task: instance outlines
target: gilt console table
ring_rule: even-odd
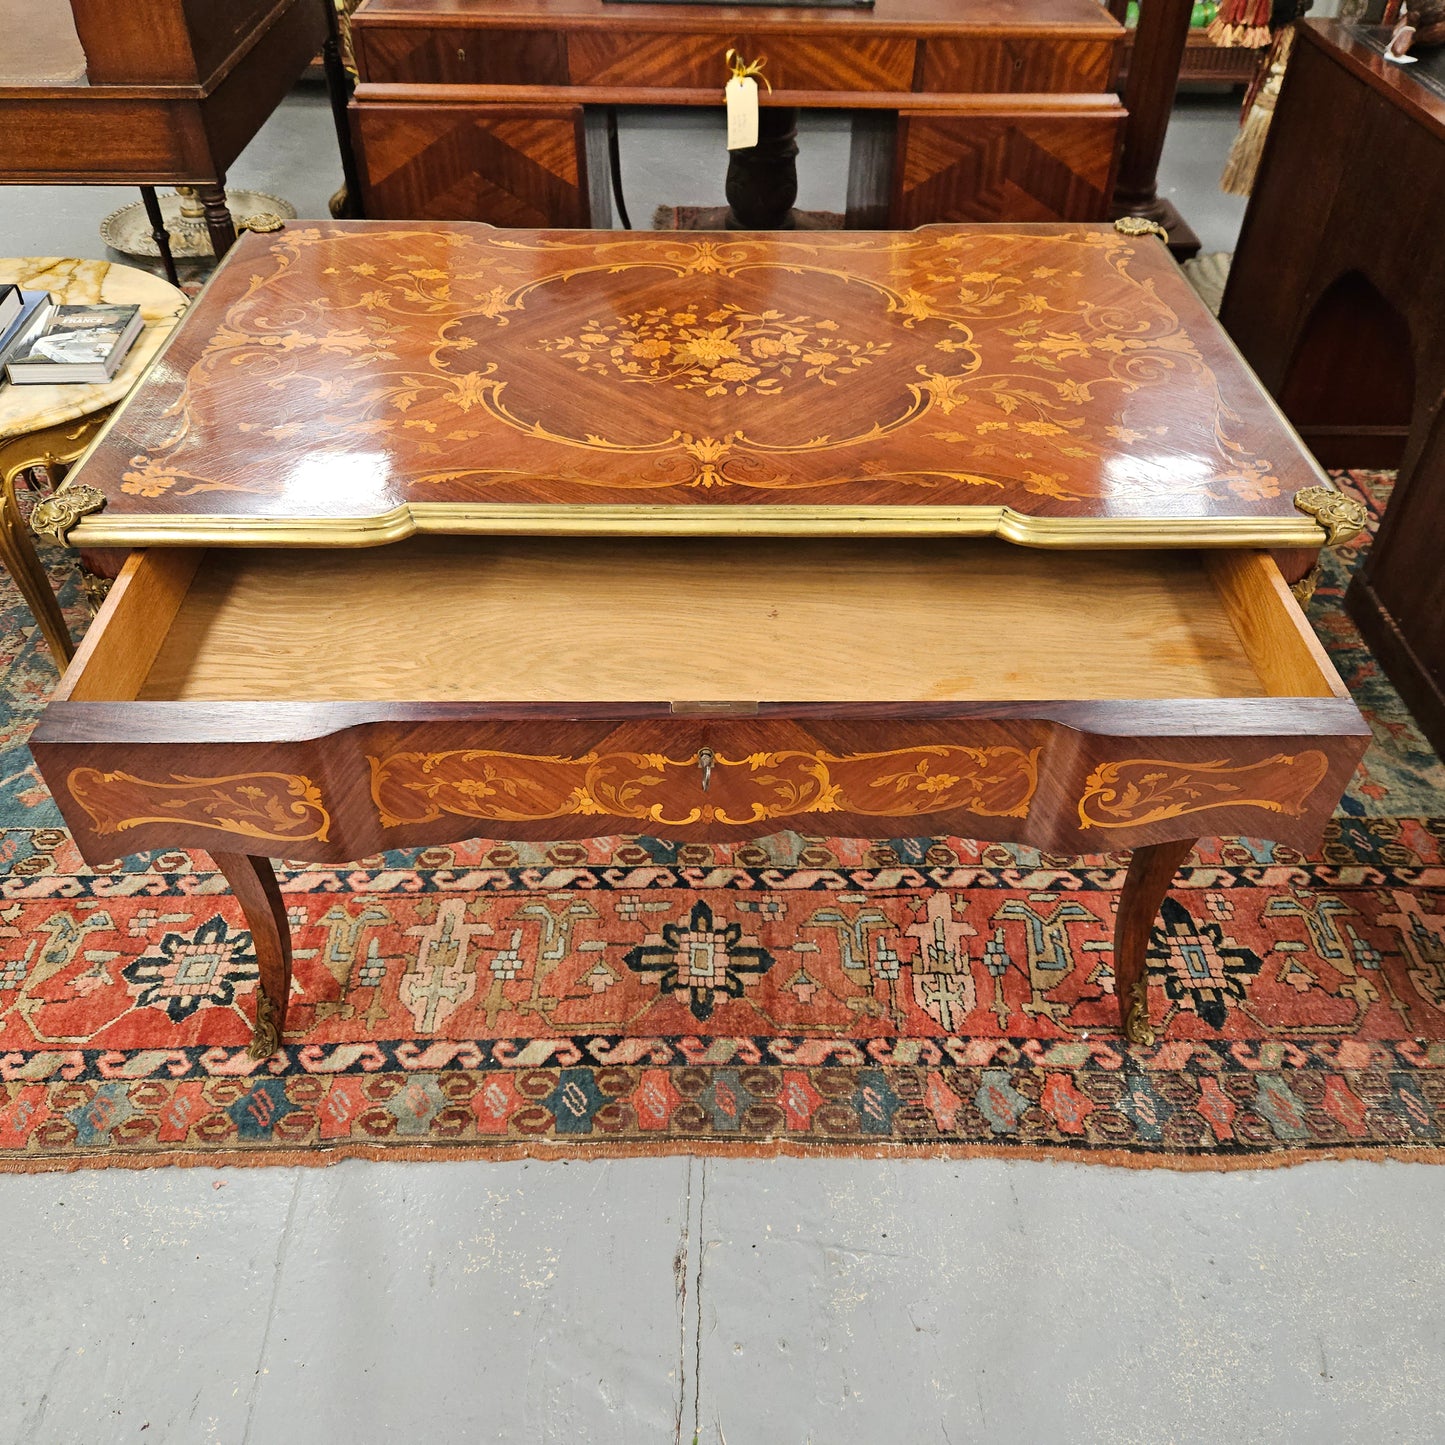
[[[604,124],[607,108],[626,105],[720,108],[730,49],[763,64],[764,135],[771,112],[836,108],[854,114],[846,222],[850,228],[910,228],[927,222],[1091,220],[1109,216],[1124,109],[1110,89],[1123,28],[1094,0],[878,0],[873,9],[789,10],[742,6],[620,5],[601,0],[365,0],[350,22],[360,81],[351,105],[367,216],[475,220],[510,226],[608,226],[611,214]]]
[[[174,846],[208,848],[245,909],[260,963],[257,1056],[274,1050],[285,1026],[291,941],[269,855],[330,862],[479,834],[537,840],[636,832],[680,840],[736,839],[794,827],[867,837],[928,830],[1085,853],[1135,849],[1117,916],[1113,985],[1131,1038],[1149,1037],[1145,958],[1154,913],[1197,834],[1229,830],[1314,847],[1366,743],[1368,731],[1299,610],[1271,549],[1294,571],[1362,520],[1323,479],[1159,244],[1102,226],[931,227],[906,235],[624,235],[335,222],[244,238],[36,525],[81,547],[136,547],[32,738],[32,752],[87,860]]]
[[[63,669],[75,652],[71,637],[21,514],[16,488],[32,468],[47,467],[54,482],[85,451],[114,405],[126,395],[158,351],[188,302],[181,291],[143,270],[99,261],[51,257],[0,259],[0,282],[49,293],[58,304],[139,304],[145,325],[113,379],[106,384],[0,385],[0,556],[36,621],[59,668]]]

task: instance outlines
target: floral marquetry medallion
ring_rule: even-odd
[[[889,342],[855,341],[839,333],[839,322],[787,314],[771,308],[756,313],[731,301],[700,315],[701,307],[677,312],[664,305],[604,322],[589,319],[577,335],[541,341],[541,349],[577,363],[580,371],[626,382],[672,386],[680,390],[702,390],[704,396],[796,394],[800,382],[813,379],[819,386],[833,386],[889,352]]]
[[[903,234],[624,236],[613,233],[507,231],[453,224],[332,223],[243,238],[77,477],[104,499],[70,534],[78,545],[179,541],[383,541],[415,532],[578,529],[644,532],[690,508],[694,527],[727,531],[729,516],[757,532],[811,529],[940,532],[1084,546],[1123,541],[1311,545],[1324,531],[1291,499],[1320,478],[1156,241],[1097,226],[934,227]]]

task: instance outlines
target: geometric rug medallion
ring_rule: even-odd
[[[0,653],[5,665],[0,757],[0,1171],[113,1165],[323,1163],[339,1158],[542,1157],[661,1153],[997,1155],[1190,1168],[1266,1167],[1329,1154],[1445,1159],[1445,772],[1351,628],[1340,603],[1354,551],[1332,553],[1310,616],[1375,730],[1375,740],[1317,855],[1244,839],[1204,840],[1162,909],[1149,959],[1155,1044],[1128,1046],[1117,1032],[1110,941],[1124,855],[1077,859],[951,838],[901,838],[881,843],[786,834],[746,844],[676,844],[626,837],[550,845],[487,840],[365,859],[350,868],[281,867],[295,942],[295,983],[282,1050],[261,1064],[247,1057],[258,970],[241,915],[206,855],[170,852],[94,870],[81,863],[24,745],[55,676],[7,579],[0,575]],[[1389,477],[1355,472],[1343,478],[1379,512]]]

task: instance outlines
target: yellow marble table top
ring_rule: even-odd
[[[49,257],[41,258],[0,259],[0,283],[15,283],[23,289],[49,291],[57,304],[139,304],[146,325],[113,380],[107,384],[0,385],[0,442],[94,413],[121,401],[169,334],[188,302],[183,293],[162,279],[132,267],[100,261]]]

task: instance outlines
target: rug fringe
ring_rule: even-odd
[[[0,1160],[0,1174],[68,1173],[88,1169],[326,1167],[353,1159],[377,1162],[539,1161],[558,1162],[674,1157],[767,1159],[780,1157],[804,1160],[849,1159],[925,1161],[1014,1160],[1055,1164],[1080,1164],[1139,1170],[1162,1169],[1178,1173],[1226,1173],[1290,1168],[1309,1163],[1356,1161],[1445,1165],[1445,1147],[1385,1145],[1321,1149],[1277,1149],[1248,1155],[1153,1153],[1083,1147],[991,1144],[853,1144],[836,1146],[782,1141],[771,1143],[714,1142],[679,1149],[674,1145],[619,1141],[581,1146],[526,1143],[496,1145],[369,1145],[349,1143],[332,1148],[188,1151],[152,1156],[137,1154],[80,1154]]]

